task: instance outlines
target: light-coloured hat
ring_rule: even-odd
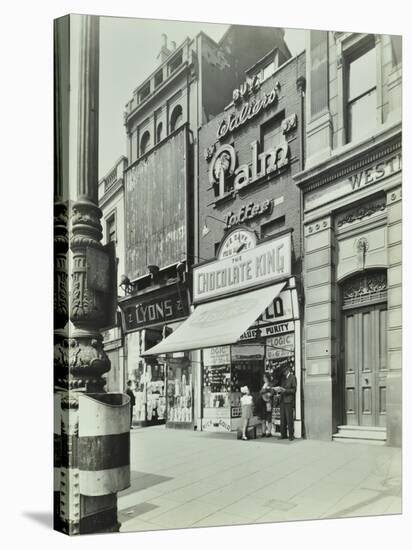
[[[241,393],[245,393],[245,394],[249,392],[248,386],[243,386],[242,388],[241,386],[241,390],[240,388]]]

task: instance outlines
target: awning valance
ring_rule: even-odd
[[[255,321],[264,311],[269,304],[278,296],[287,282],[282,282],[271,286],[204,304],[199,305],[184,323],[174,332],[155,346],[145,351],[141,356],[146,356],[199,349],[231,344],[235,343],[240,337]]]

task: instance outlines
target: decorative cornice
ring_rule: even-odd
[[[335,181],[346,177],[352,173],[389,155],[400,151],[402,147],[401,134],[401,126],[396,124],[396,127],[390,129],[376,138],[369,140],[368,144],[344,152],[339,155],[335,154],[322,163],[294,176],[295,183],[305,192],[308,192]],[[390,135],[384,135],[390,132]]]
[[[400,201],[401,201],[402,197],[402,189],[400,186],[389,191],[387,195],[387,203],[390,204]]]
[[[340,229],[342,227],[364,219],[364,218],[369,217],[377,213],[386,211],[386,203],[385,199],[381,199],[372,203],[366,203],[358,205],[354,208],[342,214],[336,218],[336,227]]]
[[[99,200],[99,204],[100,208],[104,208],[107,204],[111,200],[118,194],[118,192],[123,190],[124,188],[124,178],[122,178],[117,180],[114,184],[109,187],[101,197]]]
[[[166,92],[175,81],[184,76],[190,71],[193,65],[191,61],[187,60],[182,63],[180,68],[171,75],[142,102],[131,111],[129,113],[125,112],[125,125],[129,126],[133,119],[137,118],[146,112],[150,111],[151,108],[154,101],[157,101],[160,96]],[[141,88],[146,82],[150,80],[150,77],[140,86]]]
[[[305,225],[304,230],[305,237],[324,230],[326,229],[330,229],[331,227],[331,221],[330,217],[325,217],[327,218],[320,219],[308,225]]]

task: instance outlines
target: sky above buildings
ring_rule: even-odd
[[[103,177],[111,168],[119,157],[126,154],[126,136],[123,118],[125,104],[131,99],[133,90],[152,73],[158,64],[157,56],[159,52],[163,33],[167,35],[169,41],[175,41],[178,47],[186,37],[192,38],[202,30],[217,42],[229,26],[225,24],[185,22],[181,21],[168,21],[130,18],[102,17],[100,28],[100,98],[99,131],[99,178]],[[297,29],[285,29],[285,39],[293,56],[304,49],[304,31]]]

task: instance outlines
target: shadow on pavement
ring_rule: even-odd
[[[45,512],[33,511],[26,511],[21,514],[42,526],[51,529],[53,528],[53,516],[52,512],[48,512],[44,511]]]

